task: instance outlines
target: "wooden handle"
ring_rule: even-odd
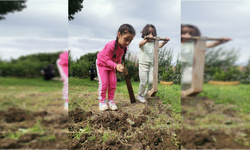
[[[144,39],[151,39],[156,40],[158,38],[154,37],[150,38],[146,36],[145,35]],[[159,41],[170,41],[164,38],[159,38]]]
[[[195,36],[188,38],[187,39],[190,39],[190,40],[210,40],[210,41],[222,41],[226,39],[221,39],[221,38],[209,38],[209,37],[199,37],[199,36]],[[185,39],[183,37],[180,38]],[[186,38],[185,38],[186,39]]]

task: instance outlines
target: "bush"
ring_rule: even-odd
[[[42,76],[41,71],[42,69],[47,67],[50,64],[54,64],[55,74],[57,77],[59,74],[57,67],[56,62],[56,61],[59,57],[59,54],[63,52],[58,52],[54,53],[41,53],[28,55],[26,56],[22,56],[17,59],[13,59],[9,62],[0,60],[0,76],[7,77],[5,76],[22,77],[26,77],[30,78],[34,77],[38,77]]]

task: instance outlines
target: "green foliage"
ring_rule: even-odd
[[[250,84],[250,59],[249,57],[247,65],[245,66],[245,70],[244,70],[242,74],[241,72],[241,76],[239,81],[244,84]]]
[[[210,75],[211,77],[212,75],[212,80],[217,81],[238,81],[240,78],[240,71],[235,67],[224,68],[224,71],[222,68],[216,67],[212,67],[209,69],[207,69],[207,71]]]
[[[235,64],[237,60],[239,57],[239,50],[233,49],[235,48],[230,49],[226,49],[222,47],[220,47],[216,49],[215,48],[209,49],[206,51],[205,60],[205,64],[204,81],[207,82],[211,80],[230,81],[236,81],[240,79],[240,74],[241,74],[237,68],[236,69]]]
[[[165,47],[163,48],[162,48],[159,50],[158,63],[159,68],[165,68],[171,66],[171,65],[173,58],[173,50],[174,49]]]
[[[230,49],[226,49],[222,47],[218,47],[220,48],[213,48],[209,49],[206,51],[205,60],[205,68],[216,67],[226,67],[233,66],[238,59],[239,57],[239,50],[235,50],[234,48]]]
[[[89,71],[93,64],[97,63],[95,62],[97,58],[97,54],[99,53],[98,51],[94,53],[88,53],[84,55],[80,56],[80,58],[75,60],[75,62],[72,58],[70,51],[69,52],[69,76],[72,77],[88,77],[89,75]]]
[[[42,76],[41,71],[42,69],[47,67],[50,64],[54,64],[55,73],[58,77],[59,73],[57,67],[56,62],[59,57],[59,54],[63,52],[61,51],[58,52],[52,53],[41,53],[33,54],[25,56],[21,56],[17,59],[13,59],[9,62],[5,61],[0,61],[0,76],[7,77],[7,76],[18,77],[24,77],[29,78],[36,77],[40,77]]]
[[[25,0],[21,0],[23,1],[18,0],[20,1],[0,1],[0,20],[2,20],[6,18],[2,16],[5,15],[8,13],[14,13],[16,11],[21,11],[25,8],[26,8],[25,2],[27,1]]]
[[[159,78],[160,80],[165,81],[173,81],[175,85],[176,84],[181,84],[181,64],[180,59],[178,54],[177,59],[175,65],[176,66],[172,66],[170,65],[165,68],[163,68],[163,67],[159,69],[159,75],[161,72],[161,76]]]
[[[83,7],[82,2],[83,4],[83,0],[69,0],[68,3],[69,3],[68,10],[68,19],[69,21],[74,19],[73,14],[74,16],[76,12],[77,13],[81,11]]]
[[[134,79],[131,81],[139,81],[139,61],[136,54],[135,53],[127,52],[124,63],[124,65],[128,70],[130,77],[130,79]]]

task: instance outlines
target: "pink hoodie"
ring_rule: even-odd
[[[115,44],[116,40],[112,40],[114,41],[111,41],[105,45],[104,49],[97,54],[97,58],[98,60],[97,65],[101,67],[107,67],[111,68],[116,69],[116,65],[119,64],[121,64],[122,58],[122,57],[124,54],[124,49],[120,48],[119,43],[116,50],[116,58],[113,58],[113,56],[115,48]]]
[[[64,73],[68,76],[68,51],[66,51],[64,52],[59,55],[59,59],[60,59],[59,65],[61,65]]]

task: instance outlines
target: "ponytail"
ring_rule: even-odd
[[[113,53],[113,58],[116,58],[116,52],[118,44],[118,35],[116,38],[115,46],[114,55]]]
[[[125,61],[125,57],[127,49],[127,47],[125,47],[124,51],[124,55],[122,56],[122,60]]]

